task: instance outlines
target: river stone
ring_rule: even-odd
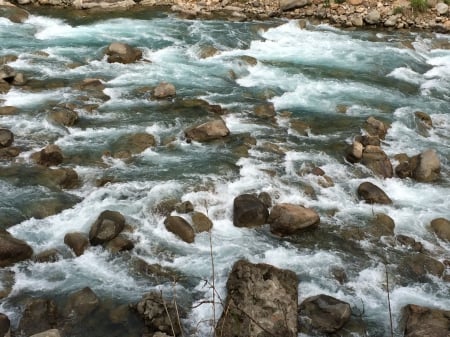
[[[298,119],[292,119],[290,123],[290,127],[298,133],[299,135],[304,136],[308,136],[308,134],[311,128],[311,126],[303,121],[302,121]]]
[[[20,332],[19,336],[20,335],[24,335],[28,336],[44,331],[54,328],[57,324],[58,320],[58,311],[56,303],[52,300],[42,299],[37,298],[33,298],[28,300],[26,304],[16,332]]]
[[[9,232],[5,231],[0,231],[0,267],[4,267],[9,266],[17,262],[29,259],[32,256],[33,252],[32,248],[24,241],[14,238]]]
[[[366,135],[359,135],[355,137],[355,141],[357,141],[361,143],[364,147],[371,145],[380,147],[381,146],[381,142],[379,137],[378,136]]]
[[[422,253],[414,253],[416,254],[411,254],[405,257],[399,265],[400,269],[408,274],[415,279],[426,281],[425,276],[429,274],[440,277],[444,274],[445,266],[441,262],[434,259]]]
[[[1,65],[0,68],[0,80],[3,80],[11,84],[13,81],[17,73],[16,72],[11,66],[5,65]]]
[[[164,222],[166,229],[170,232],[178,236],[179,238],[188,243],[193,243],[195,239],[195,234],[194,230],[190,224],[186,220],[179,216],[168,216]]]
[[[378,203],[381,204],[392,204],[392,202],[390,198],[386,195],[386,193],[377,186],[372,183],[368,182],[363,182],[365,183],[360,184],[357,190],[357,192],[359,199],[363,200],[370,204]]]
[[[222,138],[228,136],[230,132],[225,123],[222,119],[217,119],[199,125],[188,129],[185,133],[186,138],[199,142],[203,142]]]
[[[15,86],[24,86],[27,82],[27,81],[23,73],[17,73],[14,77],[14,78],[11,84]]]
[[[392,236],[394,235],[395,223],[393,219],[387,215],[383,213],[379,213],[375,215],[375,216],[371,221],[371,228],[369,229],[369,233],[374,236],[378,238],[382,236]]]
[[[235,198],[233,204],[233,222],[234,226],[239,227],[257,227],[262,225],[266,223],[269,213],[267,208],[265,204],[255,196],[251,194],[242,194]]]
[[[266,192],[262,192],[258,194],[257,198],[268,208],[272,207],[272,199],[269,193]]]
[[[209,217],[204,214],[200,212],[194,212],[192,215],[192,219],[193,227],[196,233],[205,232],[206,232],[210,231],[213,226],[213,224]]]
[[[9,91],[11,86],[10,85],[9,83],[1,79],[0,80],[0,94],[5,94]]]
[[[9,317],[2,313],[0,313],[0,337],[9,337],[10,335],[10,322]]]
[[[162,82],[155,87],[152,94],[153,98],[159,99],[163,99],[172,98],[176,96],[176,89],[174,85],[170,83]]]
[[[254,110],[255,115],[261,118],[271,118],[275,117],[275,108],[273,103],[265,103],[267,104],[262,104],[255,107]]]
[[[418,164],[412,172],[412,177],[416,180],[422,182],[431,182],[439,179],[440,175],[440,160],[435,150],[429,149],[416,156],[418,160]]]
[[[282,0],[279,2],[280,8],[283,12],[284,11],[292,10],[298,8],[304,7],[310,4],[311,4],[311,0]]]
[[[88,287],[86,287],[69,295],[64,311],[66,318],[74,315],[78,318],[82,318],[87,316],[91,314],[95,310],[96,310],[100,303],[100,301],[96,294]]]
[[[364,165],[369,168],[378,176],[386,178],[391,178],[393,175],[393,168],[391,163],[388,157],[384,151],[378,146],[367,145],[363,151],[361,162]]]
[[[178,312],[174,302],[163,298],[161,294],[156,292],[151,292],[144,295],[142,299],[135,305],[135,309],[144,321],[147,328],[152,332],[161,332],[169,334],[171,337],[175,332],[175,336],[180,336],[182,331],[181,328],[181,322],[180,320],[185,313],[179,311],[180,307],[178,305]]]
[[[71,248],[74,252],[76,256],[81,256],[84,252],[89,246],[89,240],[86,234],[79,232],[73,232],[71,233],[67,233],[64,238],[64,243]]]
[[[425,307],[412,304],[408,304],[402,309],[403,317],[402,321],[405,323],[404,332],[404,337],[449,337],[450,333],[450,311]]]
[[[373,10],[370,10],[364,19],[369,25],[375,25],[379,23],[380,21],[381,16],[379,11],[375,9],[371,9]]]
[[[5,148],[11,146],[14,140],[14,136],[12,132],[11,131],[7,129],[1,128],[0,131],[0,148]]]
[[[395,237],[396,241],[402,245],[407,247],[417,252],[423,252],[423,245],[419,242],[415,241],[415,239],[411,237],[404,235],[403,235],[400,234]]]
[[[364,25],[364,21],[362,16],[361,15],[355,14],[350,17],[350,21],[353,26],[358,27],[362,27]]]
[[[106,51],[106,55],[108,55],[107,59],[108,63],[122,63],[126,64],[135,62],[142,58],[142,51],[136,48],[134,48],[127,44],[118,42],[114,42],[109,45]]]
[[[4,107],[0,107],[0,116],[11,115],[15,115],[17,113],[18,109],[16,107],[12,106],[2,106]]]
[[[448,13],[449,6],[445,3],[441,2],[439,2],[436,6],[435,8],[439,15],[444,15]]]
[[[80,183],[79,178],[77,173],[74,169],[70,168],[58,168],[56,169],[47,169],[42,172],[42,176],[43,180],[45,180],[50,183],[50,185],[56,186],[67,189],[72,189],[78,187]]]
[[[364,147],[361,143],[355,140],[352,144],[347,151],[346,158],[346,160],[350,162],[351,163],[356,163],[360,161],[362,159]]]
[[[106,243],[105,248],[109,250],[109,251],[113,253],[117,253],[131,250],[134,248],[134,244],[132,240],[129,239],[124,236],[119,234],[119,235],[108,242]]]
[[[54,248],[43,251],[35,256],[31,259],[35,262],[40,263],[52,263],[58,261],[59,259],[60,254],[58,250]]]
[[[34,334],[31,336],[29,337],[61,337],[61,335],[58,329],[51,329],[40,333]]]
[[[434,127],[433,126],[433,125],[431,117],[426,113],[421,111],[417,111],[416,113],[415,111],[415,116],[418,121],[428,128]]]
[[[438,218],[433,220],[432,220],[430,225],[432,229],[437,235],[440,239],[450,242],[450,221],[444,218]]]
[[[216,326],[216,335],[226,337],[287,336],[297,336],[298,284],[297,274],[289,270],[283,270],[267,264],[255,264],[242,260],[235,263],[227,281],[227,297],[222,315]]]
[[[309,319],[304,321],[311,324],[312,328],[323,333],[333,333],[339,331],[349,320],[351,316],[351,308],[349,304],[340,300],[327,295],[322,294],[320,295],[314,296],[307,298],[300,304],[299,313],[300,317],[306,317]]]
[[[374,136],[378,136],[380,139],[384,139],[387,133],[388,126],[383,122],[371,116],[367,119],[365,124],[365,128],[369,135]],[[377,12],[376,10],[373,11]]]
[[[183,202],[177,203],[175,206],[175,211],[181,214],[185,214],[190,213],[194,211],[194,207],[191,201],[185,201]]]
[[[79,117],[77,112],[66,108],[58,108],[49,112],[48,117],[54,122],[61,125],[66,126],[73,126],[78,121]]]
[[[92,246],[103,244],[111,240],[117,236],[124,228],[125,224],[125,220],[124,216],[120,213],[116,211],[104,210],[99,216],[95,222],[92,226],[89,233],[89,240]]]
[[[52,144],[50,144],[40,151],[33,154],[32,153],[32,158],[37,164],[45,166],[55,166],[61,164],[63,161],[63,155],[62,151],[59,147],[59,146]]]
[[[317,227],[321,219],[315,210],[298,205],[285,203],[283,204],[278,204],[273,207],[267,221],[270,225],[270,229],[273,234],[281,236],[293,235],[304,230]]]

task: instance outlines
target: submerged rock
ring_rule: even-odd
[[[52,300],[44,299],[33,299],[28,300],[26,304],[21,318],[16,332],[18,332],[22,335],[29,336],[47,330],[54,328],[58,322],[58,311],[56,303]]]
[[[125,219],[122,214],[116,211],[104,210],[99,216],[95,222],[91,227],[89,234],[89,240],[92,245],[98,245],[103,244],[113,239],[124,229],[125,223]]]
[[[412,304],[409,304],[403,308],[403,320],[405,324],[404,331],[404,337],[448,337],[450,333],[450,311],[425,307]]]
[[[261,118],[271,118],[275,117],[275,108],[273,103],[265,103],[267,104],[262,104],[255,107],[254,110],[255,115]]]
[[[313,329],[323,333],[333,333],[338,331],[350,320],[351,314],[351,308],[349,304],[333,297],[322,294],[307,298],[300,304],[299,310],[299,314],[302,319],[302,323],[306,325],[310,325]]]
[[[162,82],[155,87],[153,91],[152,97],[158,99],[163,99],[172,98],[176,96],[176,89],[174,85],[170,83]]]
[[[432,229],[440,239],[450,242],[450,221],[444,218],[439,218],[432,220],[430,225]]]
[[[200,142],[204,142],[222,138],[228,136],[230,133],[230,131],[222,119],[217,119],[193,127],[186,130],[185,133],[186,138],[189,139]]]
[[[142,58],[142,52],[140,49],[132,47],[127,44],[119,42],[114,42],[109,45],[106,51],[106,55],[108,55],[107,61],[110,63],[122,63],[126,64],[136,62]]]
[[[32,158],[37,164],[45,166],[55,166],[61,164],[63,161],[63,155],[62,151],[59,146],[52,144],[51,145],[47,145],[45,148],[38,152],[32,154]]]
[[[233,204],[233,222],[234,226],[239,227],[257,227],[262,225],[266,223],[269,213],[266,205],[259,199],[255,196],[250,194],[244,194],[235,198]]]
[[[11,146],[14,140],[14,136],[12,132],[10,130],[1,128],[0,131],[0,148],[5,148]]]
[[[76,319],[80,319],[89,315],[99,307],[100,301],[96,294],[88,287],[86,287],[69,295],[66,305],[64,309],[64,312],[67,317],[75,315]]]
[[[184,241],[188,243],[193,243],[195,239],[195,234],[194,230],[190,224],[186,220],[179,216],[168,216],[164,222],[166,229],[170,232],[176,235]]]
[[[379,204],[392,204],[392,202],[390,198],[386,195],[386,193],[377,186],[369,182],[364,182],[358,187],[357,192],[359,198],[370,204],[378,203]]]
[[[17,262],[29,259],[32,256],[33,252],[32,248],[24,241],[14,238],[9,232],[0,230],[0,267],[4,267],[9,266]]]
[[[292,337],[297,336],[298,280],[294,272],[277,268],[267,264],[254,264],[241,260],[235,263],[227,281],[227,297],[223,313],[216,326],[216,336],[231,337],[238,336],[243,337],[276,336]]]
[[[270,229],[273,234],[281,236],[292,235],[308,229],[317,227],[320,221],[320,218],[317,212],[312,209],[303,207],[304,206],[284,203],[286,204],[278,204],[273,207],[267,221],[270,225]]]

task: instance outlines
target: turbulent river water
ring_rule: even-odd
[[[364,30],[340,30],[324,25],[300,27],[297,21],[240,22],[187,20],[159,11],[130,13],[121,17],[110,14],[87,15],[48,11],[32,15],[21,25],[0,17],[0,55],[14,54],[20,57],[10,66],[42,84],[31,88],[15,87],[0,97],[2,104],[18,107],[18,114],[0,117],[0,124],[15,134],[15,144],[25,149],[14,162],[1,162],[1,171],[20,166],[16,174],[0,175],[0,225],[32,246],[35,254],[55,247],[63,257],[52,263],[22,262],[0,272],[13,271],[15,275],[11,294],[1,302],[0,308],[17,324],[25,298],[34,296],[59,299],[88,285],[103,300],[121,304],[137,302],[144,293],[155,290],[177,295],[181,304],[193,307],[185,321],[187,329],[203,336],[210,335],[211,304],[196,305],[211,298],[211,291],[204,283],[212,277],[209,233],[198,234],[193,244],[184,243],[164,228],[164,217],[154,210],[157,204],[169,198],[192,202],[196,210],[206,213],[214,221],[211,237],[217,291],[225,297],[225,283],[234,261],[242,258],[292,270],[299,276],[299,301],[321,292],[351,303],[355,313],[362,312],[369,336],[388,336],[389,326],[385,265],[390,276],[390,296],[396,336],[403,336],[400,326],[401,308],[410,303],[450,310],[450,284],[432,275],[420,279],[403,270],[403,259],[414,252],[388,238],[352,240],[341,234],[350,227],[365,231],[375,213],[387,213],[395,222],[395,233],[409,236],[422,243],[427,254],[438,260],[450,259],[450,244],[438,239],[428,226],[433,218],[450,218],[450,36],[435,33]],[[421,183],[408,179],[379,179],[363,166],[346,163],[344,152],[354,136],[361,133],[365,121],[371,115],[391,124],[382,146],[395,165],[394,155],[402,152],[412,156],[432,147],[441,159],[441,179],[433,183]],[[275,203],[288,202],[315,208],[322,218],[319,229],[283,240],[270,234],[269,228],[250,229],[233,227],[232,215],[233,200],[238,194],[268,192]],[[66,232],[87,232],[101,210],[119,210],[134,229],[129,235],[136,243],[131,253],[113,254],[102,248],[92,246],[81,257],[73,257],[63,241]],[[33,166],[30,154],[51,143],[59,145],[65,156],[64,166],[75,168],[83,184],[78,189],[61,191],[39,184],[27,168]],[[83,93],[75,84],[86,78],[98,78],[105,82],[107,101],[90,98],[94,110],[78,104],[79,122],[73,127],[59,127],[47,118],[48,111],[58,104],[79,102]],[[186,102],[198,98],[228,110],[222,117],[232,133],[227,140],[208,143],[185,142],[184,129],[215,117],[200,105]],[[124,161],[103,154],[114,149],[118,138],[138,132],[154,134],[158,145]],[[146,60],[128,65],[107,63],[103,50],[113,41],[125,42],[142,50]],[[160,281],[132,271],[135,257],[173,269],[184,277],[176,284]],[[356,188],[365,180],[380,186],[393,199],[393,205],[368,205],[357,199]],[[73,207],[43,219],[30,217],[28,210],[47,200],[80,199]],[[143,89],[165,81],[176,85],[177,99],[170,101],[152,101]],[[274,104],[277,114],[272,121],[254,115],[254,107],[268,101]],[[321,167],[335,184],[324,188],[316,175],[303,173],[313,166]],[[417,110],[430,114],[434,127],[424,131],[413,116]],[[294,118],[311,125],[307,135],[301,134],[291,126]],[[241,144],[247,135],[256,138],[256,144],[243,156]],[[331,272],[338,267],[346,271],[347,281],[340,285]],[[97,188],[96,179],[113,176],[113,182]],[[203,51],[217,49],[218,53],[202,59]],[[107,330],[86,335],[115,335]],[[255,58],[255,64],[242,56]]]

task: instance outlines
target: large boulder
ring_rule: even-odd
[[[208,216],[200,212],[194,212],[191,217],[192,219],[193,227],[195,231],[197,233],[210,231],[213,226],[213,223]]]
[[[298,8],[304,7],[310,4],[311,4],[311,0],[282,0],[279,2],[280,8],[283,12],[284,11],[292,10]]]
[[[186,220],[179,216],[168,216],[164,222],[166,229],[176,235],[184,241],[188,243],[193,243],[195,239],[195,234],[194,230],[190,224]]]
[[[174,332],[176,336],[180,336],[182,331],[180,318],[181,319],[184,313],[179,310],[181,309],[176,307],[175,302],[163,298],[161,294],[156,292],[150,292],[152,293],[145,294],[141,300],[136,304],[135,309],[143,320],[150,333],[157,332],[161,332],[169,334],[172,337]]]
[[[203,142],[222,138],[228,136],[230,132],[224,121],[221,119],[216,119],[193,127],[186,130],[185,133],[186,138],[196,141]]]
[[[385,152],[380,148],[382,147],[369,145],[364,148],[362,155],[361,163],[372,170],[376,175],[386,178],[391,178],[393,175],[393,168],[391,163]]]
[[[387,215],[383,213],[379,213],[375,215],[375,216],[370,222],[371,226],[368,230],[369,234],[370,234],[376,238],[380,238],[382,236],[392,236],[394,235],[395,223],[393,219]]]
[[[170,83],[162,82],[157,85],[153,90],[152,97],[158,99],[165,99],[172,98],[176,96],[176,89],[174,85]]]
[[[430,225],[432,229],[437,235],[440,239],[450,242],[450,221],[444,218],[438,218],[433,220],[432,220]]]
[[[270,225],[270,229],[273,234],[281,236],[292,235],[300,232],[304,230],[317,227],[320,221],[320,218],[317,212],[312,209],[297,205],[285,203],[283,204],[278,204],[273,207],[267,221]]]
[[[118,42],[114,42],[109,45],[106,51],[106,55],[108,55],[107,61],[110,63],[122,63],[127,64],[135,62],[142,58],[142,51],[127,44]]]
[[[100,301],[96,294],[88,287],[86,287],[69,295],[64,309],[64,313],[67,317],[76,315],[75,316],[80,319],[89,315],[96,310],[100,303]]]
[[[408,304],[403,309],[404,334],[405,337],[448,337],[450,334],[450,311],[446,310],[442,310],[425,307],[412,304]]]
[[[388,127],[385,123],[371,116],[367,119],[365,124],[365,128],[367,132],[370,136],[376,136],[380,139],[384,139],[387,133]],[[377,13],[378,15],[378,19],[379,21],[379,14],[377,10],[373,10],[368,13],[368,16],[366,17],[366,21],[370,24],[374,24],[378,23],[378,21],[372,20],[369,23],[367,20],[368,17],[373,18],[375,18]]]
[[[234,199],[233,208],[233,224],[237,227],[257,227],[262,225],[266,223],[269,213],[266,205],[259,199],[255,196],[251,194],[244,194],[239,196]]]
[[[316,330],[323,333],[333,333],[339,331],[349,320],[351,316],[351,308],[349,304],[340,300],[327,295],[321,294],[322,295],[313,296],[305,299],[300,305],[299,310],[299,314],[304,324],[311,325],[312,329]]]
[[[440,175],[440,160],[435,150],[430,149],[423,152],[417,156],[417,164],[412,172],[412,177],[416,180],[422,182],[430,182],[439,179]]]
[[[363,152],[364,148],[363,144],[358,141],[354,140],[352,144],[347,150],[346,156],[346,160],[350,162],[351,163],[355,163],[359,162],[362,158],[363,156]]]
[[[1,128],[0,131],[0,148],[10,147],[14,140],[14,136],[12,132],[10,130]]]
[[[17,239],[12,236],[6,231],[0,231],[0,267],[9,266],[17,262],[29,259],[32,256],[33,252],[32,248],[24,241]]]
[[[45,169],[41,174],[42,182],[52,186],[56,186],[61,188],[70,189],[77,188],[80,184],[79,176],[75,170],[71,168],[57,168],[55,169]]]
[[[59,146],[52,144],[50,144],[40,151],[32,154],[32,158],[37,164],[45,166],[55,166],[61,164],[63,161],[63,155],[62,151]]]
[[[386,193],[377,186],[372,183],[368,182],[363,182],[365,183],[360,184],[357,190],[358,198],[370,204],[378,203],[379,204],[392,204],[392,200],[388,197]]]
[[[50,111],[48,115],[49,119],[58,124],[65,126],[72,126],[78,121],[79,117],[77,112],[76,111],[65,108],[58,108],[51,111]]]
[[[28,300],[26,304],[16,332],[21,336],[23,335],[28,336],[56,327],[58,320],[58,311],[56,303],[53,300],[34,298]]]
[[[427,280],[426,276],[429,274],[435,276],[441,277],[445,271],[445,267],[443,263],[428,256],[422,253],[408,254],[399,265],[399,269],[410,277],[422,282],[426,282]]]
[[[89,233],[89,240],[92,245],[100,245],[105,243],[115,238],[124,228],[125,224],[125,220],[124,216],[120,213],[116,211],[104,210],[99,216],[95,222],[92,226]]]
[[[294,272],[277,268],[267,264],[254,264],[241,260],[235,263],[227,281],[227,297],[223,313],[216,326],[216,336],[231,337],[237,336],[242,337],[273,336],[279,336],[292,337],[297,336],[298,284],[298,278]]]
[[[76,256],[81,256],[84,252],[89,246],[89,240],[86,234],[79,232],[74,232],[70,233],[67,233],[64,238],[64,243],[72,249]]]

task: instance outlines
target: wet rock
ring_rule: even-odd
[[[86,234],[79,232],[70,232],[72,233],[67,233],[64,238],[64,243],[71,248],[74,252],[76,256],[81,256],[84,252],[89,246],[89,240]]]
[[[10,235],[10,233],[6,231],[0,231],[0,267],[4,267],[9,266],[17,262],[29,259],[32,256],[33,252],[32,248],[24,241],[17,239]]]
[[[121,213],[114,211],[106,210],[101,213],[95,222],[92,226],[89,233],[89,240],[92,246],[103,244],[111,240],[117,236],[124,228],[125,224],[125,219]]]
[[[107,62],[110,63],[122,63],[127,64],[135,62],[142,58],[142,51],[136,48],[134,48],[127,44],[118,42],[114,42],[108,46],[106,51],[106,55],[108,55]]]
[[[432,128],[433,126],[432,121],[430,116],[424,112],[420,111],[415,112],[415,114],[416,119],[420,122],[420,123],[428,128]]]
[[[53,185],[60,187],[60,188],[71,189],[78,187],[80,184],[79,178],[77,173],[74,169],[70,168],[59,168],[55,169],[47,169],[42,173],[42,177]]]
[[[381,148],[377,146],[368,145],[364,148],[361,161],[362,164],[369,168],[378,176],[386,178],[391,178],[393,175],[393,168],[391,163],[385,152]]]
[[[265,103],[267,104],[262,104],[255,107],[254,110],[255,115],[261,118],[271,118],[275,117],[275,108],[273,103]]]
[[[179,280],[183,277],[179,272],[171,268],[159,265],[160,264],[149,264],[142,259],[136,258],[133,262],[133,268],[138,274],[146,276],[152,279],[159,284],[159,283],[164,282],[174,282]]]
[[[269,213],[267,208],[265,204],[255,196],[250,194],[244,194],[239,196],[234,199],[233,208],[233,222],[234,226],[239,227],[257,227],[262,225],[266,223]]]
[[[350,162],[351,163],[356,163],[360,161],[362,159],[364,147],[360,142],[356,141],[354,141],[347,151],[346,158],[346,160]]]
[[[59,251],[56,249],[48,249],[38,254],[33,257],[33,261],[40,263],[51,263],[55,262],[59,260]]]
[[[96,294],[88,286],[82,289],[69,295],[64,310],[65,317],[74,316],[78,319],[81,319],[89,315],[95,311],[99,307],[100,301]]]
[[[378,203],[381,204],[392,204],[392,202],[390,198],[386,195],[386,193],[377,186],[369,182],[364,182],[358,187],[357,192],[359,199],[364,201],[370,204]]]
[[[54,328],[57,324],[58,320],[58,312],[56,303],[52,300],[42,299],[29,299],[26,304],[21,318],[18,326],[17,330],[20,334],[28,336],[44,331]]]
[[[223,313],[216,326],[216,336],[230,337],[235,336],[249,337],[266,336],[297,336],[298,280],[296,275],[292,271],[280,269],[267,264],[254,264],[241,260],[235,263],[227,281],[227,297]]]
[[[155,87],[153,91],[152,97],[156,99],[163,99],[172,98],[176,96],[176,90],[174,85],[170,83],[162,82]]]
[[[326,188],[332,187],[334,186],[334,182],[333,182],[332,178],[326,175],[322,176],[320,176],[318,180],[318,183],[321,187]]]
[[[217,48],[212,45],[204,45],[206,46],[202,46],[199,53],[199,57],[203,59],[216,55],[219,51]]]
[[[29,15],[27,11],[15,6],[2,6],[0,3],[0,16],[8,18],[11,21],[15,23],[22,23],[28,19]]]
[[[4,65],[5,64],[9,63],[14,62],[18,59],[18,57],[17,55],[7,54],[9,55],[4,55],[0,56],[0,64]]]
[[[149,330],[149,332],[161,332],[169,334],[171,337],[174,332],[176,336],[181,335],[181,323],[180,319],[185,315],[181,312],[176,309],[174,302],[163,298],[160,293],[153,292],[145,294],[141,300],[136,304],[135,308],[137,312],[144,321],[146,326]],[[180,315],[177,314],[180,312]]]
[[[403,322],[405,323],[404,334],[405,337],[448,337],[450,330],[450,311],[442,310],[420,306],[412,304],[409,304],[403,308]]]
[[[163,200],[157,204],[153,207],[152,208],[153,211],[158,214],[163,216],[167,216],[171,214],[172,211],[175,211],[175,207],[179,200],[175,199],[165,199],[167,200]]]
[[[378,120],[371,116],[367,119],[366,123],[365,128],[369,135],[374,136],[378,136],[380,140],[381,139],[384,139],[387,133],[388,127],[386,124],[379,120]],[[378,11],[374,10],[373,11],[377,12]]]
[[[13,68],[7,65],[1,65],[0,68],[0,80],[2,80],[10,84],[14,81],[14,77],[15,77],[17,73],[16,72]]]
[[[270,229],[273,234],[283,236],[292,235],[308,229],[317,227],[320,222],[320,218],[316,211],[312,209],[297,205],[284,203],[286,204],[278,204],[273,207],[267,221],[270,225]]]
[[[102,91],[105,89],[105,85],[104,84],[100,79],[96,78],[86,78],[79,84],[80,89],[85,90],[89,90]]]
[[[108,242],[106,243],[105,248],[109,250],[110,252],[115,253],[132,250],[134,247],[134,242],[120,234],[119,235]]]
[[[10,115],[15,115],[17,113],[18,109],[16,107],[12,106],[2,106],[4,107],[0,107],[0,116],[3,115],[3,116]],[[1,89],[0,91],[1,93]]]
[[[416,180],[422,182],[431,182],[439,179],[440,175],[440,160],[435,150],[430,149],[423,152],[417,157],[418,161],[417,165],[412,172],[412,177]]]
[[[298,8],[304,7],[310,4],[311,4],[311,0],[281,0],[279,4],[282,11],[286,11],[291,10]]]
[[[304,136],[308,136],[311,129],[311,126],[305,122],[302,121],[297,119],[293,119],[290,123],[290,127],[298,133],[299,135]]]
[[[213,224],[209,217],[202,213],[198,212],[194,212],[192,215],[192,219],[193,227],[196,233],[205,232],[210,231],[213,226]]]
[[[57,109],[50,111],[48,115],[49,119],[58,124],[65,126],[72,126],[77,123],[79,117],[77,112],[69,109],[63,108],[57,108]]]
[[[181,214],[186,214],[194,211],[194,207],[192,203],[189,201],[184,201],[186,202],[177,203],[175,206],[176,213],[177,212]]]
[[[0,313],[0,336],[3,337],[9,337],[10,335],[10,321],[8,317],[4,314]]]
[[[20,154],[21,150],[17,147],[8,147],[6,148],[0,148],[0,158],[5,159],[11,159],[16,157]]]
[[[199,125],[191,128],[185,131],[186,138],[199,142],[203,142],[222,138],[228,136],[230,132],[225,123],[222,119],[217,119]]]
[[[378,136],[364,135],[359,135],[355,137],[355,141],[357,141],[361,143],[364,147],[371,145],[380,147],[381,146],[381,142],[379,137]]]
[[[131,135],[127,135],[120,137],[117,141],[114,146],[116,148],[116,152],[114,153],[114,157],[125,157],[120,155],[121,152],[125,153],[126,152],[130,154],[130,156],[133,154],[138,154],[149,148],[156,146],[156,140],[154,136],[147,133],[143,132],[141,133],[136,133]]]
[[[440,239],[450,242],[450,221],[444,218],[438,218],[433,220],[432,220],[430,225],[432,229],[437,235]]]
[[[190,224],[185,220],[181,217],[177,216],[168,216],[164,222],[166,229],[170,232],[178,236],[179,238],[188,243],[193,243],[195,239],[195,234],[194,230]]]
[[[395,173],[398,177],[402,179],[407,178],[412,176],[412,169],[410,164],[409,161],[404,161],[398,164],[395,168]]]
[[[55,166],[61,164],[63,161],[63,155],[62,151],[59,147],[59,146],[52,144],[50,144],[40,151],[33,154],[32,153],[32,158],[37,164],[45,166]]]
[[[425,281],[427,279],[423,278],[428,274],[440,277],[444,274],[445,266],[441,262],[434,259],[422,253],[415,253],[405,257],[402,262],[399,266],[400,270],[404,272],[412,277],[421,281]]]
[[[348,278],[346,273],[344,269],[339,267],[334,267],[330,269],[332,275],[341,285],[347,282]]]
[[[265,192],[262,192],[258,194],[257,198],[268,208],[272,207],[272,199],[269,193]]]
[[[399,234],[396,237],[397,242],[404,246],[406,246],[413,250],[417,252],[422,252],[423,250],[423,245],[419,242],[415,241],[414,238],[404,235]]]
[[[14,78],[11,84],[15,86],[24,86],[27,82],[27,81],[23,73],[17,73],[14,77]]]
[[[339,331],[349,320],[351,316],[351,308],[349,304],[340,300],[327,295],[322,294],[316,296],[310,297],[304,300],[300,305],[299,314],[305,324],[310,324],[313,329],[325,333],[333,333]]]
[[[379,11],[375,9],[371,9],[373,10],[370,10],[366,16],[365,15],[364,21],[370,25],[375,25],[379,23],[380,21],[381,16]]]
[[[379,238],[382,236],[392,236],[394,235],[395,223],[393,219],[387,215],[383,213],[380,213],[376,214],[374,219],[371,220],[371,228],[369,229],[369,233],[377,238]]]
[[[57,329],[51,329],[49,330],[35,334],[29,337],[61,337],[60,331]]]
[[[9,91],[11,86],[10,85],[9,83],[1,79],[0,80],[0,92],[1,94],[5,94]]]
[[[14,136],[12,132],[10,130],[2,128],[0,128],[0,148],[5,148],[11,146],[14,140]]]

